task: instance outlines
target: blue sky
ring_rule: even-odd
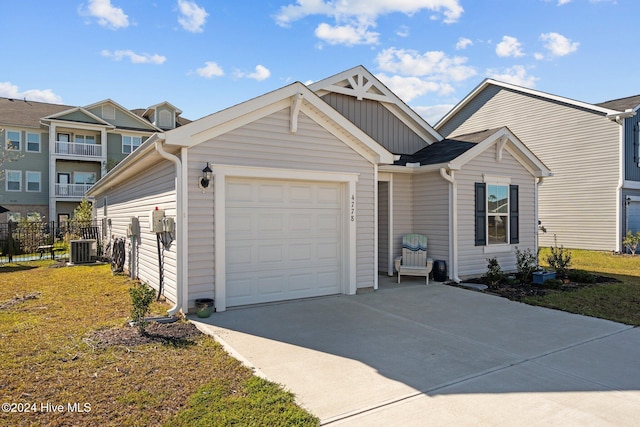
[[[362,64],[432,124],[481,82],[488,77],[587,102],[600,102],[640,93],[636,76],[640,55],[635,47],[640,10],[639,0],[237,0],[223,1],[201,0],[59,0],[51,3],[22,0],[1,0],[3,33],[0,44],[4,59],[0,74],[0,96],[80,106],[110,98],[127,108],[144,108],[166,100],[182,110],[183,116],[193,120],[294,82],[310,83]]]

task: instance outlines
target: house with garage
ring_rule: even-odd
[[[364,289],[377,289],[379,273],[393,275],[393,259],[400,254],[402,236],[413,232],[427,236],[429,257],[446,262],[451,280],[485,273],[487,258],[496,256],[505,270],[515,269],[515,246],[537,250],[537,188],[550,171],[508,128],[501,127],[447,141],[361,65],[307,86],[297,82],[210,115],[176,129],[156,133],[93,186],[86,194],[94,199],[95,216],[105,222],[107,235],[124,242],[126,253],[125,267],[130,273],[160,290],[174,305],[168,312],[188,311],[198,298],[214,298],[217,311],[237,306],[335,294],[353,294]]]
[[[613,251],[623,251],[622,241],[628,230],[635,232],[640,230],[640,171],[639,120],[637,112],[640,107],[640,95],[596,104],[583,102],[487,78],[438,122],[434,129],[448,138],[505,125],[553,171],[553,177],[547,178],[539,190],[539,219],[546,232],[540,234],[540,245],[553,246],[555,237],[559,245],[572,248]]]

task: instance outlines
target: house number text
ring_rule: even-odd
[[[355,222],[355,203],[356,205],[355,199],[355,195],[352,194],[351,196],[350,219],[351,222]]]

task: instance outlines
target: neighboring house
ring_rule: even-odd
[[[11,211],[0,216],[0,222],[25,218],[44,218],[48,221],[63,222],[71,217],[74,210],[88,189],[110,168],[122,160],[152,134],[177,127],[189,121],[179,117],[180,110],[168,103],[157,104],[145,110],[128,110],[111,100],[106,100],[83,107],[36,102],[22,99],[0,98],[0,149],[2,153],[2,184],[0,188],[0,204]]]
[[[506,127],[447,141],[361,65],[308,86],[297,82],[167,132],[155,134],[89,190],[97,217],[111,225],[107,235],[125,238],[127,258],[125,264],[131,275],[163,290],[167,298],[176,304],[169,313],[194,307],[195,298],[214,298],[217,311],[235,306],[333,294],[354,294],[360,289],[378,287],[378,271],[391,275],[404,233],[422,233],[428,237],[428,256],[446,262],[451,279],[486,273],[487,258],[497,257],[506,270],[515,270],[514,247],[536,251],[537,222],[536,199],[538,181],[550,172]]]
[[[540,189],[539,217],[546,233],[540,233],[540,245],[552,246],[556,236],[558,245],[573,248],[613,251],[622,251],[621,241],[628,230],[640,231],[640,154],[637,111],[640,106],[640,95],[598,104],[585,103],[498,81],[486,79],[436,124],[435,130],[448,137],[505,125],[553,171],[554,176],[546,179]]]

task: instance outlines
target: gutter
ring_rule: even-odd
[[[164,158],[174,163],[176,172],[176,245],[177,259],[176,304],[167,311],[168,316],[172,316],[179,312],[183,307],[183,292],[185,280],[184,272],[185,260],[185,247],[186,235],[185,231],[186,227],[186,220],[183,212],[185,204],[182,199],[184,196],[182,189],[183,178],[182,173],[182,162],[180,158],[165,151],[163,145],[166,140],[164,132],[161,134],[157,134],[157,138],[154,142],[155,150]],[[185,315],[187,310],[182,310]]]
[[[449,278],[457,283],[463,282],[458,275],[458,261],[457,244],[458,226],[457,203],[457,183],[454,176],[454,170],[441,167],[439,171],[442,178],[450,183],[449,190],[449,207],[450,211],[449,232],[449,256],[451,271],[449,275]]]

